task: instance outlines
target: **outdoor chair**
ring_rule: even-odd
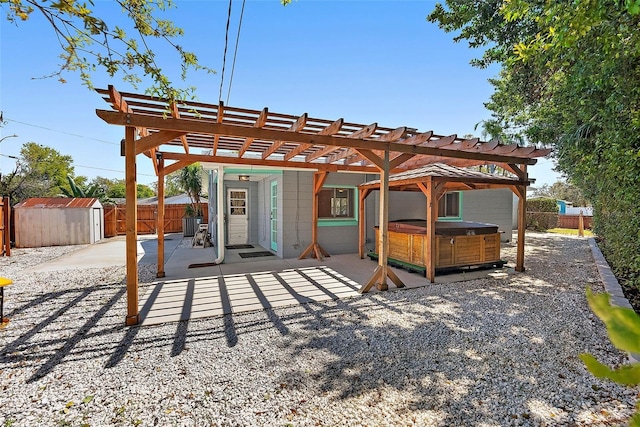
[[[208,224],[199,224],[198,229],[195,233],[192,239],[192,247],[202,246],[203,248],[207,247],[210,241],[210,237],[208,229]]]

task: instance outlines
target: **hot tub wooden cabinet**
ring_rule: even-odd
[[[455,222],[437,221],[436,226],[436,240],[435,244],[436,256],[436,269],[454,268],[470,266],[487,265],[502,265],[503,263],[500,258],[500,236],[497,225],[471,222]],[[426,266],[426,221],[422,220],[391,221],[388,225],[389,243],[389,262],[397,261],[419,267],[419,271]],[[376,258],[379,251],[378,243],[379,227],[375,226],[376,241],[376,252],[369,257]]]

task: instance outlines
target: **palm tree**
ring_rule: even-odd
[[[67,175],[67,179],[70,187],[70,191],[65,188],[61,188],[63,197],[76,198],[98,198],[102,204],[106,204],[113,203],[113,201],[107,197],[105,190],[100,185],[96,184],[83,188],[77,185],[75,181],[71,175]]]
[[[180,184],[191,200],[191,204],[187,208],[185,214],[187,216],[194,216],[198,217],[203,216],[202,205],[201,206],[200,196],[202,192],[202,166],[198,163],[194,163],[185,167],[180,170]]]

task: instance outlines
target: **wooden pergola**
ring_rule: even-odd
[[[516,271],[524,271],[524,260],[525,204],[526,188],[530,183],[526,174],[517,174],[518,169],[514,169],[514,176],[498,176],[478,171],[460,168],[444,164],[437,163],[394,174],[389,177],[388,184],[388,190],[422,192],[426,197],[426,225],[427,235],[425,252],[429,254],[425,266],[427,279],[431,282],[435,281],[436,260],[435,242],[436,236],[436,229],[435,224],[438,217],[438,203],[444,194],[450,191],[463,191],[502,188],[509,188],[519,197],[518,230]],[[375,180],[359,185],[359,198],[361,207],[367,197],[373,190],[381,190],[382,180]],[[365,231],[363,217],[359,219],[359,256],[364,259]],[[362,286],[361,292],[368,292],[377,281],[371,280]],[[391,276],[397,286],[402,287],[402,283],[396,280]],[[386,234],[387,230],[381,227],[380,232]],[[384,287],[383,283],[378,282],[378,288]]]
[[[164,176],[195,162],[265,166],[314,170],[314,208],[317,206],[318,194],[328,173],[345,171],[380,175],[380,224],[386,226],[388,214],[389,175],[435,163],[463,167],[494,164],[509,170],[523,183],[527,181],[527,165],[536,164],[536,158],[549,154],[550,150],[481,141],[477,138],[465,139],[452,135],[437,135],[433,131],[421,132],[408,127],[386,128],[373,123],[367,125],[346,122],[342,119],[330,120],[309,117],[306,113],[299,116],[271,112],[267,109],[255,110],[189,101],[174,103],[146,95],[119,92],[112,86],[97,91],[113,110],[96,110],[97,115],[107,123],[126,127],[122,150],[125,160],[126,200],[127,326],[139,323],[136,212],[136,155],[144,154],[151,159],[158,177],[158,277],[164,277]],[[381,251],[378,265],[370,281],[385,289],[387,277],[395,276],[387,266],[386,254]],[[314,210],[312,241],[302,256],[315,255],[318,259],[327,254],[317,242],[317,209]],[[522,184],[513,188],[519,198],[523,221],[526,187]],[[380,247],[385,249],[387,236],[384,231],[380,235]],[[524,226],[518,243],[524,245]],[[520,270],[524,269],[523,262],[518,263]]]

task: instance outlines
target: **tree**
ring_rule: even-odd
[[[92,183],[103,186],[105,190],[106,195],[111,198],[126,198],[126,184],[124,179],[109,179],[100,177],[96,177]],[[143,184],[137,184],[137,198],[145,198],[152,197],[157,193],[150,187]]]
[[[165,186],[165,197],[169,197],[179,195],[183,193],[182,186],[180,182],[180,177],[181,173],[180,170],[166,175],[164,180]],[[157,194],[157,181],[152,183],[151,187]]]
[[[550,186],[546,184],[539,188],[536,192],[536,196],[546,197],[563,200],[571,202],[575,206],[587,206],[591,204],[579,188],[571,184],[564,181],[557,181]]]
[[[152,197],[156,195],[155,191],[150,187],[144,184],[137,184],[137,198],[147,198]]]
[[[79,185],[75,182],[74,178],[67,174],[67,179],[70,187],[70,191],[65,188],[62,188],[62,192],[65,197],[90,198],[94,197],[98,197],[103,194],[102,188],[96,185],[86,186],[88,187],[83,187]]]
[[[50,24],[60,44],[62,63],[59,69],[52,72],[50,76],[58,77],[61,82],[65,82],[63,75],[68,72],[78,73],[82,81],[89,89],[93,88],[91,76],[97,69],[101,69],[111,77],[121,74],[124,81],[136,87],[142,81],[141,74],[152,79],[154,84],[146,91],[150,94],[173,100],[192,99],[195,87],[176,88],[162,70],[157,53],[150,48],[155,40],[162,42],[174,52],[181,67],[181,78],[185,82],[188,70],[203,70],[210,73],[214,71],[199,64],[196,54],[183,49],[176,41],[185,32],[169,20],[159,18],[163,12],[174,5],[168,0],[119,0],[117,3],[129,20],[129,29],[119,18],[118,23],[106,21],[97,15],[94,4],[76,0],[49,2],[42,0],[0,0],[0,5],[6,6],[8,21],[17,25],[30,20],[34,14],[43,15],[47,23]]]
[[[507,134],[516,135],[531,143],[554,145],[558,169],[593,203],[595,232],[601,237],[600,246],[622,283],[627,296],[640,312],[640,241],[637,234],[640,224],[640,86],[636,84],[640,79],[640,0],[615,1],[611,0],[568,2],[548,2],[540,0],[482,1],[448,0],[445,7],[438,4],[428,18],[446,31],[457,31],[456,41],[467,40],[470,46],[485,48],[483,57],[473,62],[480,67],[499,62],[502,68],[498,78],[491,80],[496,90],[486,105],[492,112],[492,119]]]
[[[113,204],[114,202],[108,198],[103,187],[96,183],[84,186],[77,184],[73,177],[67,174],[67,179],[70,187],[70,191],[64,188],[62,189],[64,197],[81,198],[97,198],[103,205],[108,204]]]
[[[23,145],[20,152],[21,154],[15,169],[11,174],[2,177],[2,189],[3,193],[11,196],[13,204],[31,197],[53,197],[62,193],[63,189],[70,190],[66,176],[73,176],[72,156],[61,154],[55,149],[37,144],[33,142],[28,142]]]
[[[187,194],[191,201],[191,205],[187,207],[187,212],[185,212],[185,216],[202,216],[203,212],[200,199],[202,192],[202,181],[203,167],[198,163],[194,163],[181,169],[180,170],[180,183],[182,188]]]

